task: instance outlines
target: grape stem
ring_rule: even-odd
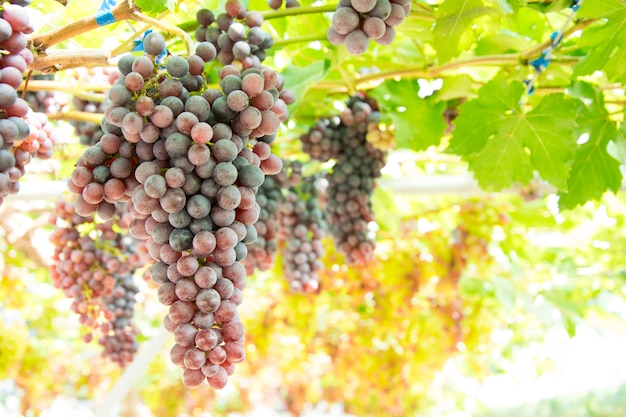
[[[88,16],[58,28],[53,29],[47,32],[28,37],[29,44],[36,50],[41,52],[54,45],[82,34],[99,28],[95,16]],[[116,21],[127,20],[133,18],[133,13],[139,10],[130,2],[124,1],[110,9]]]
[[[110,55],[108,51],[97,49],[75,49],[73,50],[56,50],[46,51],[46,55],[39,55],[35,57],[29,68],[43,72],[48,73],[75,67],[94,66],[108,66]]]
[[[49,120],[63,120],[67,121],[71,120],[75,121],[88,122],[98,124],[100,124],[104,115],[99,113],[95,113],[87,112],[72,110],[65,111],[56,113],[45,113]]]
[[[24,80],[18,90],[22,92],[25,88],[29,91],[43,91],[64,92],[81,98],[90,101],[104,101],[104,94],[88,93],[86,91],[103,92],[108,91],[112,86],[108,83],[99,83],[87,82],[69,83],[63,82],[63,83],[53,80],[37,80],[30,79],[27,86]]]
[[[495,55],[479,56],[464,60],[458,60],[436,67],[431,67],[425,70],[423,66],[415,67],[407,67],[369,75],[359,78],[354,81],[354,85],[357,90],[361,90],[373,88],[380,84],[384,80],[400,77],[425,78],[434,78],[446,72],[470,66],[491,66],[524,64],[524,54],[501,54]],[[557,56],[552,59],[552,63],[557,63],[570,64],[579,62],[580,57],[576,56]],[[315,85],[316,88],[340,88],[340,82],[322,81]],[[343,91],[348,91],[344,86]]]
[[[327,39],[325,32],[321,34],[316,34],[290,38],[280,39],[276,40],[273,45],[274,47],[281,46],[281,47],[287,45],[292,44],[309,42],[318,41],[323,41]]]

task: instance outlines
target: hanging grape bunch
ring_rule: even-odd
[[[129,231],[134,237],[147,240],[149,253],[156,262],[151,268],[151,278],[158,286],[159,301],[170,308],[163,321],[166,329],[174,334],[175,344],[171,350],[171,360],[183,368],[183,383],[189,387],[197,387],[206,380],[215,389],[224,387],[236,364],[245,358],[243,326],[240,322],[237,307],[242,301],[242,291],[246,285],[246,272],[241,263],[247,254],[245,243],[257,236],[254,227],[261,211],[255,196],[266,175],[277,174],[282,168],[282,161],[271,152],[270,144],[286,114],[286,104],[279,98],[282,81],[277,73],[267,67],[249,68],[242,72],[232,65],[224,66],[219,73],[219,89],[209,88],[203,76],[205,64],[217,58],[215,46],[208,42],[200,42],[190,57],[168,56],[162,65],[155,63],[155,58],[165,50],[165,39],[155,31],[144,38],[145,56],[126,55],[119,62],[120,76],[108,93],[108,102],[102,126],[105,133],[100,142],[84,151],[68,187],[76,194],[76,211],[83,215],[96,213],[106,216],[117,201],[130,201],[129,209],[133,216]]]
[[[332,23],[327,34],[328,41],[335,45],[345,44],[348,51],[353,54],[359,55],[367,51],[370,38],[381,45],[390,45],[395,38],[396,31],[395,27],[402,23],[411,10],[411,0],[341,0],[338,4],[337,8],[332,17]]]
[[[123,367],[131,362],[138,346],[136,339],[139,330],[132,322],[135,300],[138,289],[134,284],[132,276],[138,264],[131,262],[133,242],[118,231],[125,228],[120,216],[123,209],[118,210],[106,222],[96,222],[93,216],[84,217],[76,214],[72,203],[60,200],[55,205],[51,223],[58,226],[50,238],[55,248],[51,270],[51,277],[55,287],[62,289],[67,297],[73,300],[71,310],[80,316],[80,322],[90,330],[84,337],[85,341],[91,341],[95,330],[103,347],[103,355]]]
[[[26,47],[26,35],[32,32],[28,15],[24,7],[16,4],[4,4],[0,13],[0,46],[4,52],[0,55],[0,119],[0,205],[6,195],[18,193],[19,189],[18,180],[25,174],[25,166],[39,151],[43,156],[52,150],[52,140],[48,135],[48,131],[37,132],[37,137],[29,137],[30,131],[28,124],[24,119],[29,113],[28,103],[18,97],[17,90],[22,82],[22,77],[33,60],[33,55]]]
[[[317,272],[324,268],[321,259],[324,254],[322,240],[326,234],[326,225],[323,212],[320,207],[318,181],[320,176],[309,176],[301,179],[297,186],[291,186],[280,208],[281,238],[283,242],[282,253],[284,275],[287,280],[292,291],[308,293],[317,291],[319,283]]]
[[[279,244],[279,237],[281,222],[281,208],[285,201],[284,191],[300,182],[302,171],[302,164],[297,161],[283,161],[284,168],[277,174],[267,176],[264,182],[257,192],[257,201],[260,207],[259,220],[255,223],[256,239],[250,242],[246,242],[249,254],[244,261],[243,264],[248,274],[252,274],[256,270],[264,271],[273,267]]]
[[[209,41],[216,50],[218,61],[224,65],[231,64],[236,61],[241,63],[244,68],[259,67],[261,62],[266,58],[265,50],[273,46],[273,39],[270,34],[261,29],[264,18],[259,12],[247,12],[244,6],[236,0],[229,0],[226,4],[226,13],[220,13],[216,18],[212,10],[202,9],[197,12],[197,19],[199,26],[195,34],[197,41]]]
[[[377,137],[376,127],[380,118],[376,102],[359,93],[348,100],[347,107],[340,115],[318,121],[307,133],[301,136],[303,151],[312,158],[324,162],[334,159],[335,163],[331,172],[327,175],[328,187],[326,191],[327,201],[324,211],[329,230],[339,251],[344,253],[349,263],[366,263],[373,255],[376,243],[369,230],[369,223],[374,221],[371,199],[375,184],[375,179],[380,177],[380,172],[385,163],[385,153],[368,141],[367,137]],[[380,134],[386,136],[387,130]]]

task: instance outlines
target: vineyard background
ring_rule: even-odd
[[[26,168],[19,193],[5,198],[0,208],[0,415],[171,416],[262,415],[451,416],[623,416],[626,370],[620,357],[626,346],[624,265],[626,202],[621,191],[625,157],[624,86],[626,79],[626,3],[622,0],[572,1],[476,0],[414,1],[391,46],[372,43],[363,55],[353,55],[325,40],[336,3],[303,1],[301,7],[270,9],[264,0],[243,3],[266,17],[263,28],[275,38],[264,63],[280,72],[296,98],[272,148],[279,157],[303,161],[305,175],[325,172],[331,165],[313,161],[303,152],[300,139],[319,118],[340,114],[349,96],[361,91],[378,100],[384,126],[396,135],[372,198],[376,221],[370,224],[377,245],[373,260],[363,265],[348,265],[329,237],[324,240],[325,253],[317,294],[295,294],[288,289],[280,255],[272,269],[249,276],[239,313],[246,328],[246,360],[240,364],[224,390],[184,388],[180,369],[169,361],[172,338],[160,324],[167,308],[159,303],[155,288],[135,274],[139,289],[134,320],[139,329],[140,350],[127,371],[101,357],[101,346],[83,343],[85,332],[62,292],[53,287],[49,272],[52,256],[50,213],[92,135],[87,123],[101,121],[110,72],[123,54],[136,54],[147,30],[164,32],[170,54],[185,55],[197,28],[196,13],[201,7],[223,12],[226,2],[195,1],[135,1],[143,13],[102,27],[67,32],[65,25],[96,14],[101,2],[34,0],[27,8],[36,31],[28,35],[35,57],[24,98],[34,107],[37,93],[54,105],[43,110],[55,127],[56,142],[51,160],[33,160]],[[220,64],[210,63],[206,67],[214,85]]]

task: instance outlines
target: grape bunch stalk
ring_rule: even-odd
[[[327,33],[327,37],[330,43],[337,45],[345,44],[348,51],[353,54],[359,55],[367,51],[370,39],[383,46],[391,44],[395,38],[396,32],[395,27],[401,24],[411,11],[411,0],[342,0],[338,3],[337,8],[332,17],[332,23]]]
[[[161,64],[155,60],[165,49],[165,40],[161,34],[154,31],[144,38],[144,56],[123,56],[118,63],[119,76],[108,93],[102,128],[105,133],[99,143],[85,150],[71,178],[69,189],[76,194],[76,211],[83,215],[94,213],[107,217],[115,203],[127,200],[133,219],[129,228],[132,235],[147,242],[148,252],[155,262],[151,269],[151,279],[158,285],[158,299],[170,309],[163,319],[164,327],[174,334],[175,343],[170,352],[172,362],[183,367],[183,384],[188,387],[197,387],[205,381],[216,390],[224,387],[236,364],[245,359],[244,339],[245,333],[237,308],[242,303],[242,292],[246,285],[246,272],[241,263],[248,253],[245,243],[254,240],[260,209],[255,196],[266,176],[281,172],[282,160],[272,153],[270,146],[286,113],[280,106],[279,89],[283,82],[279,74],[267,67],[251,67],[242,72],[233,65],[224,66],[219,73],[219,88],[211,88],[204,76],[205,64],[217,59],[216,48],[208,41],[198,43],[194,54],[188,57],[171,55]]]
[[[370,233],[369,226],[374,220],[371,198],[375,185],[375,179],[381,176],[380,170],[385,166],[385,152],[374,146],[367,138],[380,135],[375,131],[380,118],[376,101],[358,93],[348,100],[347,107],[340,115],[320,120],[305,134],[301,136],[303,151],[313,159],[325,162],[334,159],[335,163],[331,171],[326,177],[328,184],[326,191],[327,200],[324,210],[330,233],[338,249],[345,254],[348,263],[365,263],[373,256],[375,242]]]
[[[135,295],[139,292],[133,281],[133,273],[140,265],[131,261],[132,248],[135,242],[117,231],[125,228],[121,215],[123,207],[116,211],[116,216],[104,222],[97,221],[93,216],[81,216],[76,214],[73,203],[61,200],[56,202],[50,222],[57,226],[50,239],[55,248],[51,270],[51,277],[55,287],[62,289],[67,297],[72,299],[71,309],[80,316],[80,322],[90,330],[83,338],[88,342],[92,340],[94,330],[99,336],[99,342],[104,348],[103,355],[123,367],[132,360],[138,346],[136,340],[139,331],[132,321],[134,313]]]

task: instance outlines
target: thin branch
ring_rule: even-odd
[[[88,16],[64,26],[40,34],[36,34],[28,37],[29,42],[36,50],[43,51],[54,45],[82,34],[96,29],[101,26],[97,24],[95,16]],[[139,10],[130,2],[124,1],[110,9],[116,21],[120,21],[133,18],[133,13]]]
[[[77,83],[63,82],[52,80],[35,80],[31,79],[27,84],[23,81],[21,86],[18,89],[18,91],[28,90],[29,91],[45,91],[62,92],[77,96],[81,95],[90,101],[101,101],[100,96],[104,97],[104,94],[88,93],[88,91],[99,92],[108,91],[112,86],[108,83],[78,82]]]
[[[567,30],[563,32],[563,39],[567,38],[572,34],[577,31],[582,30],[589,26],[599,19],[586,19],[578,21],[574,26]],[[523,58],[528,59],[536,56],[542,53],[546,49],[550,47],[552,43],[552,39],[547,41],[532,48],[522,53]]]
[[[98,124],[100,124],[104,115],[99,113],[95,113],[87,112],[72,110],[56,113],[46,113],[49,120],[63,120],[67,121],[69,120],[87,122]]]
[[[51,50],[46,52],[46,55],[40,55],[35,57],[29,68],[48,73],[77,67],[98,66],[108,66],[110,56],[108,51],[97,49],[82,49],[78,50]]]
[[[281,47],[286,45],[298,43],[305,43],[316,41],[322,41],[327,39],[326,32],[322,34],[316,34],[308,35],[297,37],[281,39],[275,40],[273,44],[274,47],[281,46]]]

